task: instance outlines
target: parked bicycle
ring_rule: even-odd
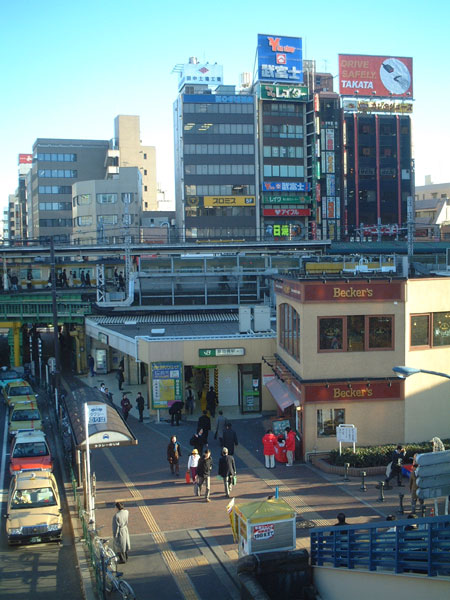
[[[116,570],[115,566],[117,561],[117,557],[110,557],[105,561],[104,578],[104,590],[106,594],[110,594],[115,591],[117,591],[121,594],[122,600],[135,600],[136,597],[132,588],[127,582],[121,579],[123,573]],[[114,564],[113,568],[111,568],[111,564]]]

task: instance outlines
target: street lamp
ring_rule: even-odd
[[[450,379],[450,375],[440,372],[433,371],[422,369],[404,366],[394,366],[393,370],[399,378],[404,379],[410,376],[418,373],[422,373],[434,375]]]

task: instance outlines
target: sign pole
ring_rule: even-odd
[[[86,481],[87,498],[86,509],[89,518],[89,522],[93,521],[92,520],[91,501],[91,497],[90,466],[90,460],[89,437],[88,425],[89,423],[89,413],[88,406],[87,401],[84,405],[85,428],[85,432],[86,438],[85,437],[86,447],[86,475],[85,473]]]

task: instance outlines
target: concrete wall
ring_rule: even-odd
[[[329,567],[313,567],[313,580],[322,600],[376,600],[380,600],[380,598],[402,600],[423,600],[428,597],[437,600],[448,600],[450,593],[450,585],[448,580],[422,576],[341,569],[337,569]]]

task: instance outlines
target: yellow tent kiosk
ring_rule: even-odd
[[[235,504],[233,508],[232,523],[235,539],[239,545],[239,556],[282,550],[293,550],[296,546],[296,512],[282,499],[271,499],[243,504]]]

